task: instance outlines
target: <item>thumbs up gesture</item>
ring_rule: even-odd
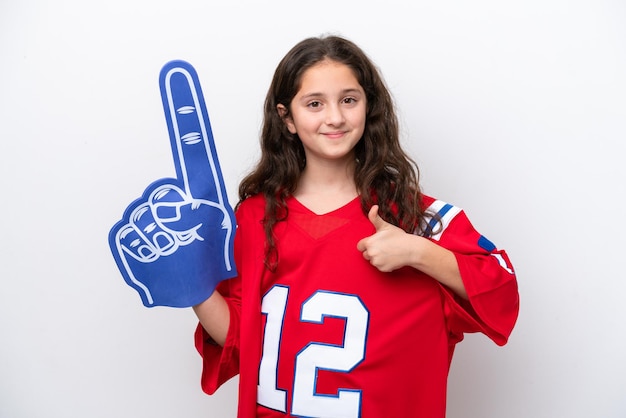
[[[378,214],[379,206],[373,205],[368,214],[368,218],[377,231],[372,235],[361,240],[357,244],[357,248],[372,265],[383,272],[390,272],[405,266],[411,265],[413,258],[413,252],[416,246],[413,240],[417,237],[383,220]]]
[[[368,217],[376,230],[374,234],[361,240],[357,244],[357,248],[372,265],[382,272],[390,272],[405,266],[409,266],[421,271],[454,291],[460,297],[467,299],[467,294],[454,253],[426,238],[409,233],[383,220],[378,214],[378,206],[374,205],[369,211]]]

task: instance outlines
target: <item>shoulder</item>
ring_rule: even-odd
[[[239,204],[236,210],[236,215],[239,222],[246,218],[260,219],[264,216],[265,208],[265,199],[262,194],[258,194],[251,197],[247,198]]]
[[[427,195],[422,195],[422,208],[424,212],[424,216],[423,220],[424,224],[421,230],[424,231],[424,235],[436,240],[440,238],[444,231],[448,229],[453,220],[465,217],[463,209],[447,202]]]
[[[443,216],[446,214],[453,217],[463,211],[463,209],[445,201],[432,197],[428,195],[422,195],[421,205],[423,210],[428,217],[439,216]]]

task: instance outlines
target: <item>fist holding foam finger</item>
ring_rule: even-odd
[[[110,231],[109,244],[119,269],[128,285],[137,290],[145,306],[190,307],[207,299],[220,281],[236,275],[233,257],[235,218],[228,201],[207,113],[197,74],[191,65],[182,61],[172,61],[163,67],[160,77],[160,86],[177,176],[175,179],[162,179],[150,185],[141,197],[127,208],[122,219]]]

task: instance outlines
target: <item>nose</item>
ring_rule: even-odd
[[[345,121],[344,115],[342,110],[339,105],[328,105],[326,113],[326,124],[332,126],[338,126],[342,125]]]

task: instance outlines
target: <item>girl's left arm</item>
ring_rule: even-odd
[[[391,271],[408,266],[418,269],[439,282],[447,295],[445,304],[451,333],[460,335],[465,332],[483,332],[500,345],[505,344],[517,319],[519,308],[519,297],[516,276],[507,254],[502,250],[497,249],[490,241],[476,231],[462,210],[435,200],[433,204],[435,211],[441,205],[440,221],[433,234],[427,238],[405,232],[381,219],[378,215],[376,206],[372,207],[368,217],[376,229],[374,234],[361,240],[356,246],[367,260],[381,271]]]
[[[381,271],[389,272],[406,266],[410,266],[419,270],[438,281],[450,289],[458,296],[464,299],[468,298],[466,289],[462,279],[456,258],[453,252],[423,237],[407,233],[401,229],[383,220],[378,214],[378,206],[373,206],[369,212],[368,217],[376,229],[376,233],[362,240],[357,244],[357,248],[363,253],[364,258]]]

